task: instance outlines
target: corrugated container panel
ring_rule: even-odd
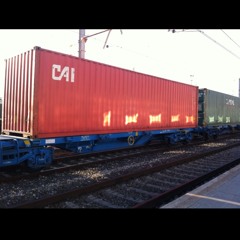
[[[13,132],[37,138],[84,135],[136,131],[164,129],[189,128],[197,126],[197,103],[198,88],[194,86],[115,67],[43,49],[37,47],[32,50],[6,60],[5,96],[4,113],[5,117],[4,132]]]
[[[228,124],[226,125],[232,125],[239,124],[240,122],[240,98],[238,97],[223,93],[215,91],[208,89],[204,88],[206,89],[199,89],[199,125],[205,126],[208,125],[216,126]]]
[[[33,102],[32,100],[33,92],[35,61],[34,56],[34,52],[35,51],[31,50],[27,52],[11,58],[6,61],[5,73],[4,104],[4,115],[3,128],[5,131],[9,131],[19,133],[29,134],[32,130],[31,131],[33,120]]]

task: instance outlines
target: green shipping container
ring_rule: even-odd
[[[230,125],[234,126],[240,123],[240,98],[238,97],[215,91],[204,88],[205,89],[199,89],[198,106],[198,122],[199,126],[217,126]]]

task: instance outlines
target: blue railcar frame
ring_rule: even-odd
[[[120,149],[135,146],[142,146],[153,140],[157,140],[160,142],[174,144],[180,141],[191,141],[193,129],[191,127],[186,129],[155,130],[153,131],[138,131],[106,134],[77,136],[71,136],[52,138],[28,139],[30,138],[19,137],[8,135],[0,135],[0,167],[15,165],[26,163],[29,168],[36,169],[50,165],[53,160],[54,147],[60,148],[81,154],[84,154],[94,152],[101,152]]]

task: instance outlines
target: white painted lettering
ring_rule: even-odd
[[[52,79],[55,80],[61,81],[63,77],[64,78],[66,79],[66,82],[69,82],[70,79],[70,82],[74,82],[75,76],[75,70],[74,68],[70,68],[67,66],[63,67],[63,70],[61,66],[62,65],[53,64],[52,69]]]

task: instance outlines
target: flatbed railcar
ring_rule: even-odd
[[[36,47],[33,49],[6,60],[2,133],[0,137],[0,167],[25,163],[31,168],[39,168],[51,164],[53,155],[53,148],[57,147],[79,153],[97,152],[134,146],[140,146],[155,140],[172,143],[191,140],[193,131],[198,125],[198,87],[162,78],[120,68]]]

